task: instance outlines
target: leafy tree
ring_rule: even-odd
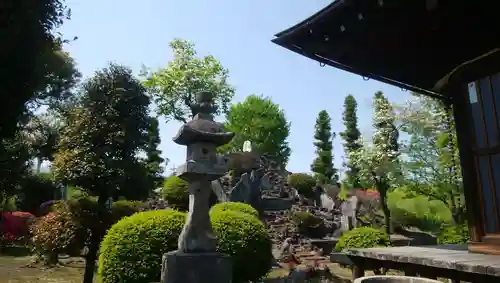
[[[331,119],[327,111],[325,110],[320,111],[316,120],[314,140],[316,140],[314,143],[316,150],[317,157],[311,166],[311,170],[315,173],[317,178],[324,183],[329,183],[334,182],[335,184],[338,180],[337,170],[334,166],[333,161],[333,143],[334,133],[332,137]]]
[[[145,150],[146,152],[146,157],[144,161],[143,161],[148,173],[148,178],[151,185],[151,190],[155,189],[162,186],[164,179],[162,175],[163,171],[162,163],[165,161],[161,156],[161,152],[158,148],[161,141],[159,133],[159,123],[157,117],[151,117],[148,132],[147,145]]]
[[[0,93],[4,94],[0,114],[0,137],[5,138],[14,136],[21,117],[26,111],[26,105],[40,90],[46,87],[48,77],[52,71],[45,57],[46,54],[50,54],[60,49],[61,41],[54,36],[53,31],[62,24],[64,19],[69,17],[69,13],[62,0],[43,0],[39,1],[23,0],[7,0],[2,2],[2,10],[3,16],[0,22],[0,37],[8,40],[4,40],[0,57],[2,64],[0,71]]]
[[[415,94],[413,99],[401,107],[397,118],[403,123],[402,131],[408,134],[409,138],[402,145],[402,152],[405,157],[402,163],[408,184],[407,188],[415,194],[424,195],[432,199],[441,201],[448,206],[456,222],[461,224],[464,220],[465,206],[459,160],[459,155],[454,122],[451,118],[451,111],[441,101]]]
[[[391,105],[381,92],[375,93],[374,102],[373,125],[375,129],[372,139],[372,144],[365,144],[357,150],[350,152],[349,159],[359,170],[359,175],[362,183],[368,186],[376,188],[380,195],[380,200],[385,220],[385,224],[387,233],[391,233],[391,225],[390,212],[387,203],[387,194],[389,190],[399,182],[401,177],[398,159],[399,153],[394,143],[398,140],[397,128],[395,125],[395,115]]]
[[[58,117],[56,117],[54,111],[49,111],[42,114],[38,115],[32,117],[26,126],[25,125],[22,132],[26,142],[30,149],[31,155],[37,160],[36,165],[36,173],[40,173],[42,162],[46,160],[51,161],[53,160],[53,156],[55,152],[59,137],[59,133],[63,125]]]
[[[396,125],[396,117],[392,106],[382,92],[380,91],[375,93],[374,104],[374,111],[379,118],[374,120],[374,125],[373,125],[376,130],[373,137],[373,142],[378,143],[387,144],[389,150],[398,154],[393,157],[393,161],[399,162],[398,158],[399,154],[399,129]]]
[[[212,56],[197,57],[197,53],[194,44],[184,40],[176,39],[170,43],[174,56],[173,61],[169,62],[168,66],[154,72],[146,72],[142,75],[146,77],[144,84],[154,96],[155,102],[157,106],[159,114],[165,116],[166,119],[174,119],[185,123],[192,115],[190,105],[195,102],[195,95],[202,91],[207,91],[214,94],[214,103],[219,106],[216,114],[227,113],[230,101],[232,100],[235,90],[228,82],[228,70],[223,67],[221,63]]]
[[[232,105],[225,124],[226,130],[236,133],[235,138],[227,145],[220,148],[219,151],[223,153],[242,151],[244,142],[248,140],[252,142],[252,150],[267,157],[271,161],[284,168],[288,162],[291,152],[287,139],[290,132],[290,124],[286,119],[284,111],[268,97],[264,97],[255,95],[249,95],[243,102]]]
[[[18,131],[14,137],[0,140],[1,144],[0,149],[0,176],[3,178],[0,178],[0,208],[3,208],[8,200],[17,193],[18,185],[24,177],[28,176],[30,167],[31,166],[30,159],[29,149],[23,138]]]
[[[345,131],[340,133],[340,135],[344,141],[343,147],[344,145],[345,156],[349,156],[353,151],[360,149],[361,145],[359,142],[361,134],[358,128],[357,107],[357,103],[353,95],[347,95],[344,101],[344,106],[343,119],[345,127]],[[361,186],[358,174],[359,170],[354,164],[348,160],[345,165],[349,169],[346,171],[347,183],[350,187],[357,188]]]
[[[137,156],[139,150],[144,149],[149,125],[148,108],[150,101],[143,86],[132,74],[131,70],[122,66],[112,64],[108,67],[95,73],[95,75],[83,84],[83,91],[78,101],[74,107],[66,112],[66,125],[71,125],[62,129],[57,152],[51,165],[56,179],[88,190],[90,194],[98,197],[97,219],[105,219],[108,212],[106,205],[110,197],[115,195],[116,190],[126,185],[141,166]],[[84,278],[84,283],[92,283],[95,266],[96,255],[100,241],[104,233],[104,224],[97,221],[92,227],[88,227],[92,232]]]
[[[80,82],[81,74],[76,67],[76,63],[69,53],[62,50],[60,46],[56,46],[54,50],[50,50],[42,54],[41,58],[45,63],[45,79],[36,92],[35,95],[28,103],[29,109],[36,109],[42,106],[46,106],[49,110],[56,111],[60,111],[68,101],[72,99],[74,95],[73,89]]]

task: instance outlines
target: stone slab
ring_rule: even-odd
[[[161,283],[231,283],[232,279],[232,266],[230,256],[220,253],[185,253],[177,251],[164,254],[163,257],[161,277]]]
[[[500,256],[472,253],[467,250],[467,246],[463,245],[438,245],[434,246],[424,246],[414,247],[410,246],[404,247],[377,248],[357,249],[346,250],[345,255],[352,257],[360,257],[383,261],[389,261],[415,264],[459,271],[464,272],[482,274],[496,276],[500,276]]]
[[[399,276],[367,276],[369,277],[364,277],[356,279],[355,279],[353,283],[387,283],[441,283],[440,281],[424,278],[415,277]]]

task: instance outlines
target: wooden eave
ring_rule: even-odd
[[[324,64],[412,91],[436,97],[443,97],[435,87],[436,83],[464,62],[471,60],[500,46],[500,34],[496,26],[496,6],[493,1],[412,0],[414,1],[388,0],[346,0],[334,2],[300,23],[277,34],[274,43]],[[477,68],[477,64],[475,69],[460,72],[468,76],[460,76],[464,81],[476,79],[483,68]],[[483,60],[480,65],[492,65],[491,61]]]

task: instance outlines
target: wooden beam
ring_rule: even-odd
[[[460,161],[462,177],[464,188],[464,192],[467,210],[467,217],[468,221],[470,238],[472,242],[480,242],[485,234],[482,217],[483,212],[478,200],[482,196],[478,193],[476,169],[474,165],[474,158],[472,150],[472,135],[469,123],[471,116],[468,106],[468,93],[467,82],[459,82],[447,90],[447,94],[452,98],[453,115],[455,120],[458,144],[460,155]]]

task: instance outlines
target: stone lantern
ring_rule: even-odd
[[[230,283],[232,275],[230,257],[216,252],[216,240],[212,230],[209,214],[209,199],[211,192],[211,182],[225,175],[227,171],[228,159],[216,155],[216,147],[229,143],[234,136],[234,133],[224,131],[223,126],[212,119],[215,108],[212,101],[213,95],[207,92],[202,92],[196,95],[196,103],[190,106],[194,115],[193,119],[182,126],[173,141],[178,144],[187,146],[186,163],[177,169],[177,176],[184,180],[188,183],[189,197],[189,210],[186,222],[179,238],[177,251],[165,254],[163,259],[162,276],[162,283],[200,283],[204,282],[217,283]]]

